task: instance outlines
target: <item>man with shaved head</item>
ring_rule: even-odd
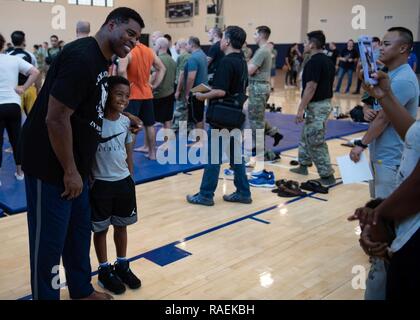
[[[157,31],[153,32],[150,38],[152,48],[153,47],[154,47],[156,43],[156,40],[159,38],[164,37],[164,33],[160,31]]]
[[[76,27],[76,35],[77,39],[88,37],[90,33],[90,23],[86,21],[78,21]]]

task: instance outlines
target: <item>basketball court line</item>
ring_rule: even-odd
[[[163,246],[138,255],[127,260],[130,262],[134,262],[143,258],[144,258],[162,267],[164,267],[170,264],[192,255],[192,254],[175,246],[201,237],[236,224],[246,220],[251,220],[268,225],[270,223],[255,217],[274,210],[308,198],[317,199],[313,197],[316,193],[315,191],[304,196],[297,197],[280,205],[276,205],[228,222],[203,231],[185,238],[181,240],[173,242]],[[18,300],[31,300],[33,295],[28,295],[17,299]],[[342,181],[329,187],[329,190],[343,184]],[[98,270],[92,272],[92,278],[98,274]],[[317,198],[320,200],[325,201],[325,199]],[[65,282],[63,285],[66,286]]]

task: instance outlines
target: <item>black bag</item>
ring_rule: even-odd
[[[221,99],[212,101],[208,108],[206,116],[206,120],[212,127],[220,129],[241,129],[245,121],[245,115],[242,110],[243,105],[247,98],[247,96],[241,98],[239,95],[235,95],[228,98]]]
[[[350,111],[350,115],[353,121],[356,122],[360,123],[364,123],[368,122],[364,119],[363,107],[358,105]]]
[[[226,129],[230,130],[237,129],[241,129],[244,123],[246,118],[244,113],[242,109],[244,104],[248,98],[245,94],[240,93],[233,95],[228,95],[222,99],[212,100],[207,110],[206,117],[206,121],[213,127],[219,129]],[[244,93],[247,85],[247,68],[245,60],[244,62],[245,63],[244,70],[246,71],[243,75],[241,80],[244,84]]]

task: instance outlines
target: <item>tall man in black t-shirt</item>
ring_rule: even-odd
[[[300,167],[295,169],[291,169],[292,172],[303,175],[308,175],[308,166],[314,162],[321,178],[319,181],[325,185],[331,185],[335,183],[334,171],[331,165],[330,157],[328,147],[325,140],[326,123],[332,110],[331,101],[333,94],[333,84],[335,76],[335,68],[329,57],[323,53],[323,48],[326,40],[323,31],[314,31],[308,34],[308,39],[305,43],[305,51],[310,51],[311,57],[305,67],[303,74],[303,92],[296,119],[296,123],[305,122],[299,147],[299,159]],[[306,112],[306,119],[304,116]]]
[[[252,203],[250,188],[246,174],[245,164],[242,155],[242,136],[240,130],[235,130],[230,135],[228,131],[220,131],[215,128],[210,128],[208,132],[208,156],[209,162],[205,169],[199,193],[195,195],[191,195],[187,196],[187,201],[195,205],[214,206],[214,194],[217,187],[223,153],[225,150],[230,156],[230,164],[234,171],[234,183],[236,188],[236,192],[230,195],[226,195],[222,198],[228,202],[248,204]],[[203,101],[210,98],[210,103],[217,99],[238,94],[240,96],[244,98],[248,80],[248,71],[246,62],[241,51],[246,38],[246,33],[242,28],[235,26],[230,26],[226,30],[220,44],[225,56],[221,61],[214,78],[213,88],[210,92],[203,94],[197,92],[196,99]],[[224,140],[230,146],[223,150],[223,141],[219,140]]]
[[[215,74],[218,68],[220,63],[224,56],[224,52],[221,49],[220,45],[223,33],[219,27],[215,27],[210,29],[208,35],[209,35],[209,39],[212,44],[207,55],[208,57],[208,67],[209,85],[212,85]]]
[[[60,298],[60,285],[57,280],[59,263],[62,256],[65,269],[68,288],[72,299],[110,299],[109,295],[95,292],[91,284],[90,245],[91,236],[90,227],[90,211],[88,191],[88,178],[97,147],[101,139],[102,123],[107,95],[107,82],[109,62],[114,54],[120,57],[125,57],[135,45],[145,24],[137,12],[128,8],[117,8],[109,14],[104,24],[95,36],[77,40],[67,45],[52,64],[45,81],[44,85],[24,126],[22,136],[23,168],[25,172],[30,250],[32,297],[36,299],[56,300]]]

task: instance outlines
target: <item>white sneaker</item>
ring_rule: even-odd
[[[24,179],[24,174],[20,175],[16,172],[15,171],[15,176],[18,181],[23,181]]]

